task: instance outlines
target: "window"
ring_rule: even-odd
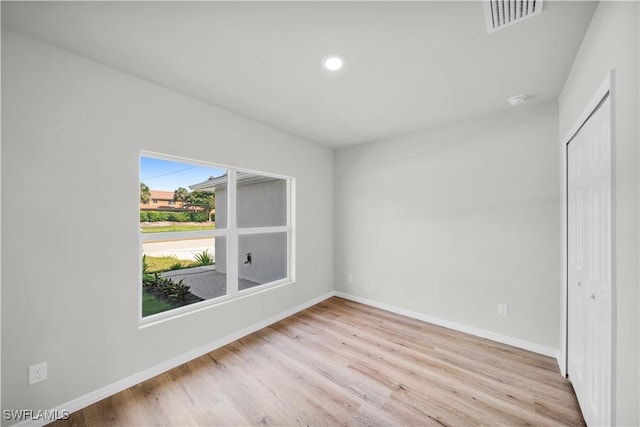
[[[140,238],[142,250],[142,289],[141,316],[143,320],[163,318],[209,304],[227,300],[265,288],[292,281],[292,229],[291,198],[293,179],[163,156],[142,154],[140,158],[140,204],[148,203],[148,193],[152,191],[173,195],[173,200],[167,200],[172,209],[161,211],[140,210]]]

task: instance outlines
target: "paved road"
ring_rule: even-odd
[[[209,238],[212,234],[212,230],[198,230],[196,231],[170,232],[148,233],[142,233],[141,238],[143,242],[157,241],[172,240],[187,240],[199,238]]]
[[[202,252],[208,250],[211,254],[215,256],[215,239],[212,237],[206,238],[190,239],[169,241],[149,242],[143,242],[143,253],[149,256],[173,256],[182,260],[194,260],[194,255]]]

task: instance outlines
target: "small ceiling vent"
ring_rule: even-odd
[[[503,28],[522,21],[526,19],[541,13],[542,9],[543,0],[483,0],[484,4],[488,33],[492,33]]]

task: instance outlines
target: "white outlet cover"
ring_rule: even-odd
[[[29,386],[45,380],[48,378],[47,363],[45,362],[29,367]]]

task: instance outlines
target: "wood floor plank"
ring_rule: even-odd
[[[447,378],[456,378],[461,383],[471,380],[476,381],[476,388],[485,388],[487,392],[495,393],[502,392],[505,396],[509,395],[514,399],[519,399],[523,401],[528,401],[528,405],[533,408],[533,397],[541,393],[542,396],[553,395],[554,389],[543,384],[535,384],[543,390],[540,392],[535,386],[525,390],[529,384],[526,377],[522,377],[515,373],[503,371],[505,375],[510,374],[513,380],[511,384],[517,384],[517,389],[503,381],[495,371],[493,375],[488,375],[484,372],[476,372],[477,364],[467,363],[453,364],[448,360],[432,356],[437,349],[424,350],[419,352],[413,349],[377,337],[367,344],[377,346],[386,353],[392,355],[403,354],[397,361],[410,369],[412,365],[430,368],[430,372],[437,372],[446,371]],[[364,346],[359,342],[369,337],[352,338],[353,332],[346,328],[324,328],[326,334],[338,333],[335,337],[338,340],[343,340],[360,349],[361,354],[367,353],[369,346]],[[331,351],[340,351],[332,347]],[[321,319],[315,320],[322,323]],[[527,394],[533,392],[533,396]]]
[[[561,376],[554,359],[335,297],[192,361],[72,414],[69,419],[56,422],[55,426],[208,425],[338,425],[365,426],[568,425],[583,426],[584,422],[570,383]]]
[[[451,425],[468,424],[470,420],[464,420],[464,411],[462,411],[459,419],[450,419],[459,406],[464,405],[467,412],[472,411],[477,415],[482,413],[495,415],[499,412],[501,418],[505,418],[505,423],[512,425],[530,424],[547,424],[551,421],[535,413],[532,397],[520,396],[520,400],[512,395],[519,394],[513,389],[506,389],[501,382],[490,383],[481,379],[472,371],[463,371],[434,359],[427,354],[410,353],[409,349],[403,349],[401,357],[392,347],[386,347],[384,340],[362,344],[361,337],[354,339],[352,331],[332,328],[323,328],[320,334],[326,334],[328,339],[322,340],[328,343],[334,343],[328,350],[335,354],[347,351],[353,351],[356,359],[371,359],[371,363],[379,363],[380,370],[386,369],[405,374],[404,389],[405,399],[409,397],[408,389],[412,393],[418,390],[429,397],[428,401],[423,401],[422,406],[433,405],[451,409],[447,411],[441,411],[440,422]],[[369,348],[373,345],[378,346],[383,352],[370,353]],[[468,387],[467,383],[473,379],[473,387]],[[415,400],[419,400],[421,395],[411,396]],[[338,335],[330,337],[334,332]]]

